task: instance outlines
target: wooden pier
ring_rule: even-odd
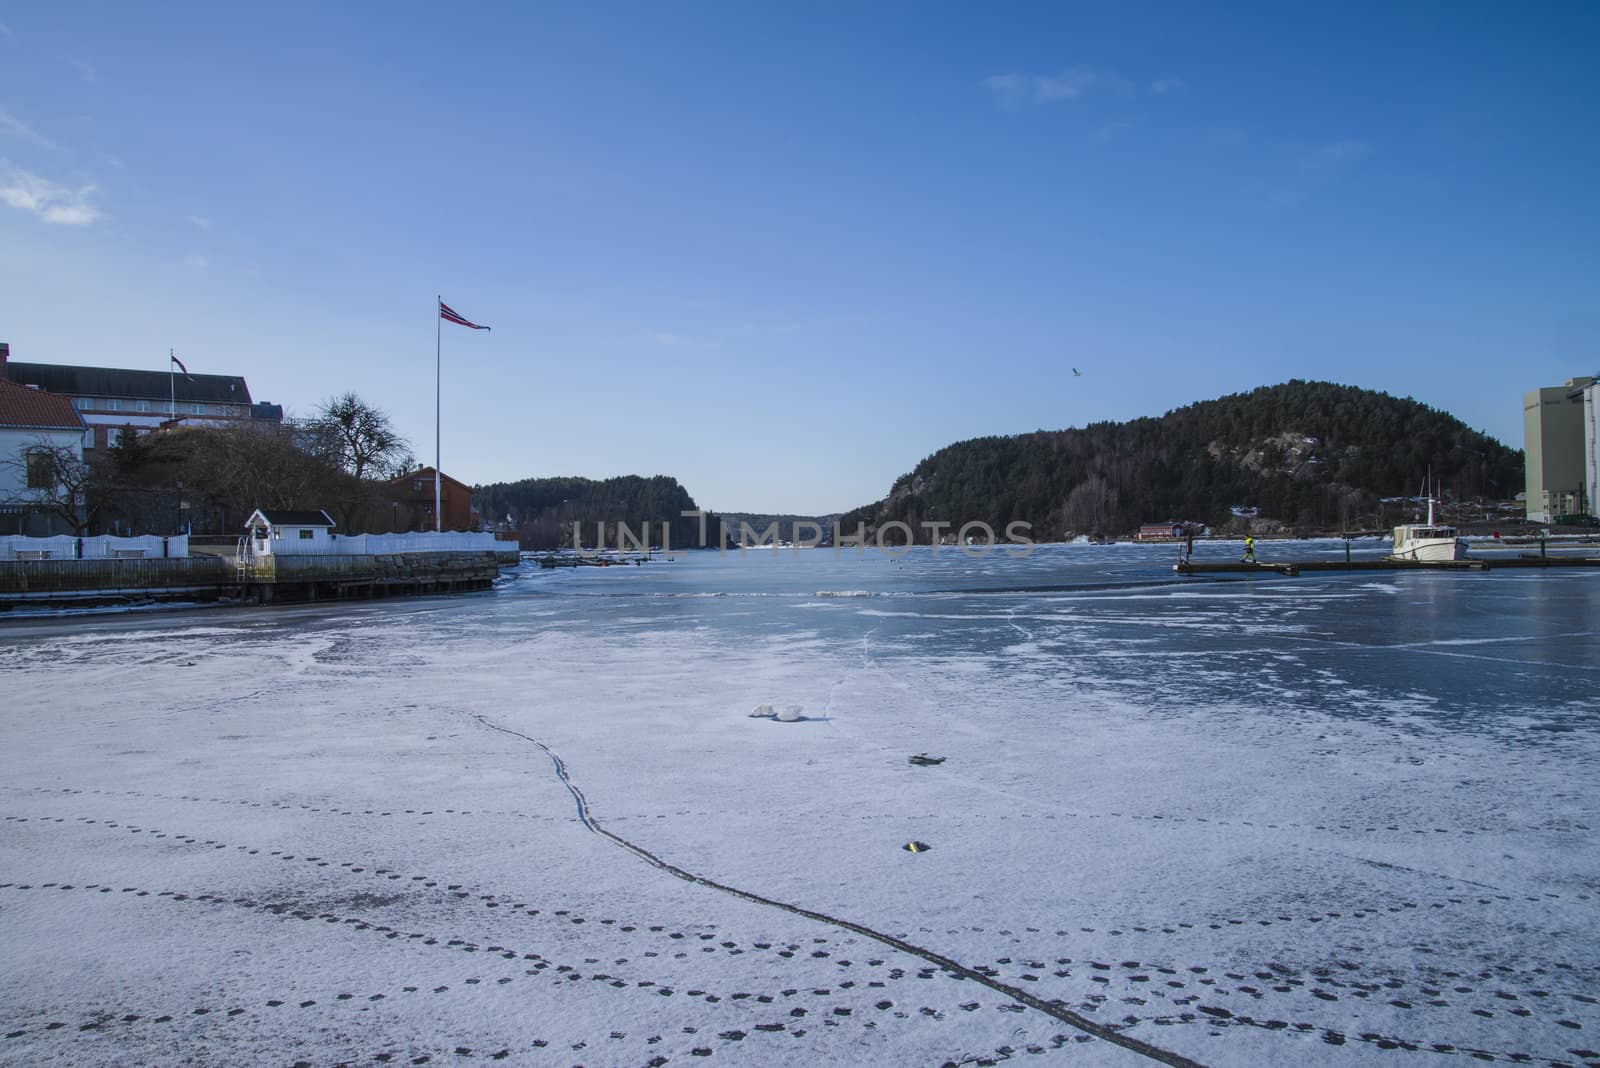
[[[9,607],[73,604],[100,605],[162,600],[207,601],[231,599],[249,603],[380,597],[476,590],[490,587],[502,568],[518,564],[517,554],[509,551],[419,552],[364,555],[259,555],[242,561],[218,555],[168,559],[0,561],[0,612]]]
[[[1265,561],[1251,562],[1204,562],[1180,561],[1173,566],[1178,574],[1190,575],[1268,573],[1292,577],[1307,572],[1340,572],[1397,570],[1485,572],[1507,568],[1600,567],[1600,557],[1523,555],[1513,557],[1475,558],[1446,561],[1420,561],[1395,559],[1390,557],[1362,560]]]
[[[315,601],[325,599],[365,598],[487,589],[497,576],[501,565],[496,552],[410,552],[368,555],[302,555],[264,554],[253,557],[238,571],[245,598],[260,603],[288,600]]]
[[[589,567],[601,567],[624,566],[630,564],[641,566],[650,559],[646,555],[610,556],[547,553],[536,558],[542,569]]]

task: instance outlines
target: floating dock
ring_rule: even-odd
[[[1293,577],[1305,572],[1341,572],[1395,570],[1436,571],[1485,571],[1509,568],[1600,567],[1600,557],[1560,556],[1523,555],[1499,558],[1474,558],[1446,561],[1420,561],[1385,558],[1362,560],[1267,561],[1249,562],[1206,562],[1178,561],[1173,569],[1180,574],[1191,575],[1267,573]]]
[[[560,568],[624,566],[630,564],[639,566],[648,561],[649,557],[644,555],[610,556],[547,553],[536,557],[540,567],[546,569]]]

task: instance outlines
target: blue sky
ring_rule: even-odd
[[[705,507],[826,512],[869,502],[932,450],[960,438],[1128,418],[1293,377],[1325,378],[1416,397],[1520,447],[1522,392],[1600,368],[1600,6],[1591,4],[833,4],[337,5],[0,3],[0,334],[19,360],[162,368],[170,346],[196,371],[246,374],[254,395],[304,413],[329,394],[352,389],[390,412],[424,458],[433,456],[434,293],[494,332],[445,327],[444,470],[472,482],[546,475],[675,474]]]

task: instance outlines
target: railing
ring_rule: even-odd
[[[195,558],[18,560],[0,561],[0,594],[35,595],[104,591],[147,591],[214,587],[229,585],[233,579],[233,571],[226,560],[218,557]]]

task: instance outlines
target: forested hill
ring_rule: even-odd
[[[755,543],[771,531],[778,541],[802,541],[816,538],[819,531],[831,530],[839,517],[838,513],[819,515],[725,512],[718,515],[726,530],[729,544],[738,544],[742,541],[749,544]],[[747,527],[751,533],[747,538],[744,533]]]
[[[697,509],[692,496],[671,476],[621,476],[602,480],[573,477],[539,478],[473,487],[473,504],[486,521],[502,522],[509,518],[525,549],[546,549],[572,545],[573,522],[581,522],[584,545],[596,545],[597,523],[607,523],[606,546],[616,546],[615,523],[624,523],[636,534],[649,522],[652,544],[662,545],[662,523],[671,524],[671,547],[688,548],[699,545],[699,522],[680,513]],[[714,517],[707,520],[709,530],[716,530]]]
[[[1376,525],[1378,497],[1416,494],[1429,468],[1450,497],[1507,499],[1523,489],[1523,454],[1471,429],[1452,416],[1412,400],[1334,383],[1294,381],[1178,408],[1160,417],[1092,424],[1083,428],[967,440],[941,449],[894,483],[886,499],[847,514],[840,522],[847,531],[900,519],[919,530],[921,521],[986,521],[998,530],[1013,519],[1033,523],[1034,538],[1053,539],[1080,533],[1124,534],[1147,522],[1192,521],[1224,525],[1235,506],[1257,508],[1261,517],[1300,527],[1331,528]]]

